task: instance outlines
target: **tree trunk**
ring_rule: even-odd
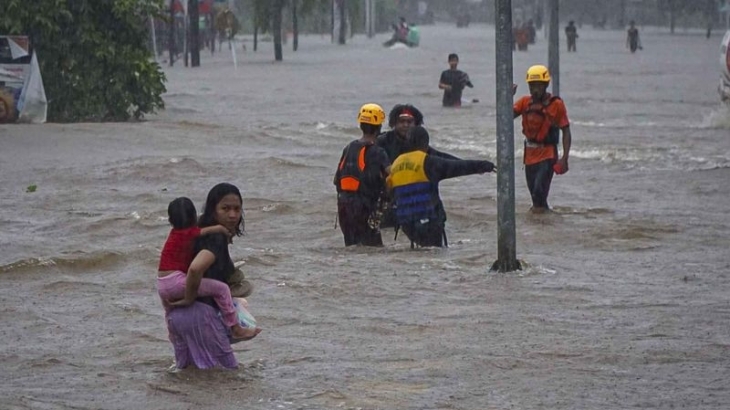
[[[214,54],[216,50],[215,45],[216,39],[215,18],[215,13],[210,13],[209,16],[210,27],[208,27],[209,32],[208,34],[209,40],[210,38],[211,55],[215,55]]]
[[[191,67],[200,67],[200,53],[199,18],[199,5],[198,0],[189,0],[188,3],[189,23],[190,31],[190,43],[189,48],[191,51]]]
[[[172,68],[176,56],[175,35],[175,29],[174,6],[174,0],[170,0],[170,10],[169,8],[170,16],[170,22],[168,42],[169,56],[169,64]]]
[[[626,0],[620,0],[619,9],[619,26],[623,28],[626,26],[626,21],[625,23],[626,15]]]
[[[713,12],[716,5],[714,0],[707,0],[705,3],[705,15],[707,27],[706,38],[710,39],[713,26]]]
[[[339,8],[340,27],[339,28],[338,44],[342,45],[346,44],[347,24],[347,15],[346,8],[347,10],[346,0],[338,0]]]
[[[669,0],[669,9],[670,29],[670,33],[673,34],[675,33],[676,13],[675,12],[675,1],[673,0]]]
[[[275,61],[283,61],[281,29],[282,31],[282,19],[283,1],[277,0],[274,4],[272,11],[273,12],[272,29],[274,37],[274,43]]]
[[[190,38],[190,34],[188,16],[186,15],[183,19],[183,31],[184,29],[183,42],[184,66],[187,67],[189,66],[189,56]]]
[[[292,8],[292,20],[293,42],[293,51],[298,51],[298,25],[297,4],[297,0],[292,0],[291,6]]]

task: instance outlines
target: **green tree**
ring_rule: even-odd
[[[252,0],[253,2],[254,45],[254,51],[257,51],[258,47],[258,36],[259,32],[263,34],[269,31],[271,26],[270,18],[272,11],[271,3],[267,0]]]
[[[271,31],[274,43],[275,61],[283,61],[283,53],[281,31],[282,33],[282,16],[284,9],[288,6],[292,12],[293,32],[294,37],[293,42],[293,48],[295,52],[298,47],[298,10],[303,14],[311,13],[318,5],[331,0],[301,0],[301,4],[298,0],[253,0],[254,28],[254,50],[257,50],[258,32],[264,33]]]
[[[673,35],[675,31],[677,17],[682,15],[689,16],[696,14],[701,14],[704,18],[707,29],[707,35],[710,35],[713,21],[718,18],[720,3],[716,0],[659,0],[658,5],[659,9],[668,15],[670,31]]]
[[[275,57],[275,61],[283,61],[282,38],[281,36],[282,32],[282,16],[283,10],[286,0],[273,0],[271,11],[272,30],[274,45]]]
[[[346,44],[347,23],[347,19],[346,14],[348,10],[347,4],[347,0],[335,0],[338,5],[339,17],[340,26],[339,27],[338,40],[338,44],[342,45]]]
[[[254,43],[254,52],[258,47],[258,34],[270,32],[273,38],[274,45],[275,61],[283,61],[282,35],[282,16],[287,7],[292,14],[293,48],[295,52],[298,48],[299,24],[300,18],[322,13],[323,11],[329,14],[332,12],[332,0],[239,0],[241,4],[252,11]],[[349,13],[349,20],[355,28],[364,25],[362,15],[365,11],[358,1],[347,3],[342,10]],[[343,37],[342,44],[344,44],[347,27],[342,32]],[[344,0],[334,0],[339,2]]]
[[[297,51],[298,47],[299,27],[299,15],[305,16],[314,14],[323,9],[328,9],[331,5],[331,0],[289,0],[292,14],[292,19],[293,47],[293,51]]]
[[[3,11],[0,15],[0,34],[28,35],[37,54],[49,105],[48,117],[50,121],[68,122],[75,121],[115,121],[140,118],[165,106],[161,96],[165,91],[165,77],[158,64],[153,61],[148,45],[148,16],[161,16],[163,0],[3,0]]]
[[[290,6],[292,14],[292,31],[293,35],[292,44],[292,50],[296,52],[298,50],[299,30],[298,7],[298,0],[291,0],[291,4]]]

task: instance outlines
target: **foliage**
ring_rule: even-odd
[[[676,13],[693,14],[691,13],[699,12],[710,15],[717,14],[719,7],[717,0],[661,0],[657,3],[660,10],[672,10]]]
[[[0,34],[30,35],[32,45],[37,52],[46,93],[49,100],[49,121],[86,121],[138,119],[165,106],[161,96],[165,91],[165,77],[148,48],[148,16],[162,16],[163,0],[2,0],[4,10],[0,15]]]

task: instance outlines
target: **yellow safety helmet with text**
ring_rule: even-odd
[[[368,103],[361,107],[358,116],[358,123],[362,124],[381,125],[384,121],[385,117],[385,113],[381,106],[377,104],[372,103]]]
[[[543,65],[533,65],[527,70],[526,77],[526,83],[537,82],[548,82],[551,80],[549,71],[547,67]]]

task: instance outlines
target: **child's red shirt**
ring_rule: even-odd
[[[199,236],[201,232],[201,228],[197,227],[182,229],[172,229],[170,232],[162,250],[158,270],[161,271],[174,271],[178,270],[186,273],[193,259],[193,245],[195,238]]]

